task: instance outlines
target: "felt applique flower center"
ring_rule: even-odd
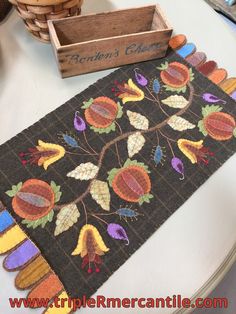
[[[136,86],[133,82],[131,78],[130,80],[129,78],[128,83],[124,82],[120,83],[116,81],[115,83],[117,90],[113,88],[113,92],[115,92],[115,95],[122,99],[123,104],[130,101],[140,101],[144,99],[144,95],[143,91]]]
[[[197,163],[202,162],[205,164],[208,164],[209,162],[208,157],[214,155],[208,148],[203,146],[203,142],[202,140],[197,142],[195,142],[183,139],[180,139],[178,142],[178,146],[179,148],[184,154],[193,164]]]
[[[99,265],[103,264],[102,263],[100,256],[104,255],[104,253],[109,251],[109,248],[107,248],[100,234],[97,229],[93,226],[88,224],[85,224],[81,230],[79,237],[78,244],[76,248],[72,253],[72,255],[81,255],[82,259],[82,266],[83,270],[88,264],[88,273],[92,273],[92,264],[94,265],[96,273],[100,271]]]
[[[23,165],[30,164],[36,164],[39,166],[43,166],[46,171],[48,167],[48,166],[62,158],[65,154],[65,150],[62,146],[55,144],[46,143],[40,140],[38,142],[38,146],[29,149],[27,153],[21,152],[23,153],[20,153],[21,160]]]

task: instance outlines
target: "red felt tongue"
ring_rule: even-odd
[[[213,71],[217,69],[217,64],[216,62],[211,60],[212,61],[209,61],[203,64],[198,67],[197,68],[198,71],[205,76],[209,76]]]

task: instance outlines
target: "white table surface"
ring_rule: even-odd
[[[119,270],[115,272],[107,282],[98,290],[97,294],[113,297],[165,297],[169,295],[180,294],[186,297],[191,297],[201,288],[218,269],[236,242],[236,210],[235,205],[236,197],[235,193],[236,179],[236,156],[234,156],[195,193]],[[22,22],[14,12],[9,17],[5,23],[0,25],[0,143],[3,143],[47,114],[100,78],[111,72],[110,70],[62,80],[59,75],[50,45],[40,43],[31,38],[26,31]],[[235,36],[231,30],[203,0],[159,0],[174,28],[176,33],[185,33],[191,41],[197,45],[198,49],[207,53],[208,57],[217,61],[221,67],[228,69],[231,76],[236,76],[235,58],[236,44]],[[9,297],[26,297],[26,292],[17,291],[14,287],[15,273],[7,273],[0,267],[0,297],[0,313],[31,313],[29,309],[10,309],[8,302]],[[83,13],[94,12],[156,3],[156,1],[134,0],[85,0]],[[108,309],[108,313],[174,313],[171,309],[152,310],[148,309],[120,309],[114,310]],[[93,312],[98,314],[98,309],[90,310],[86,309],[79,312],[83,314]],[[43,310],[32,310],[36,314]],[[106,311],[99,309],[99,314]]]

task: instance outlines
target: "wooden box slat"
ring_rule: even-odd
[[[116,11],[69,18],[51,21],[48,22],[51,39],[57,59],[59,68],[63,77],[67,77],[90,72],[142,61],[163,57],[168,47],[168,42],[171,36],[173,30],[164,15],[159,6],[146,6],[142,7]]]

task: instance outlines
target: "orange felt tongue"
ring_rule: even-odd
[[[63,290],[63,288],[62,284],[56,275],[52,273],[50,273],[46,278],[35,287],[34,287],[28,295],[28,299],[35,300],[41,299],[42,300],[51,299],[61,291]],[[40,305],[36,303],[38,302],[33,302],[31,308],[36,308]]]

